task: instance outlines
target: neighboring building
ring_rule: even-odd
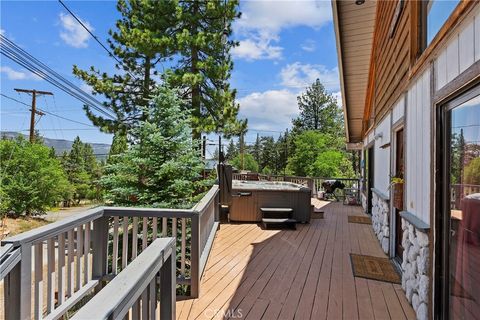
[[[372,215],[373,228],[384,250],[397,264],[402,273],[402,286],[419,319],[478,319],[480,315],[480,8],[478,1],[388,1],[332,1],[334,18],[348,147],[362,150],[362,204],[366,212]],[[404,179],[404,184],[391,185],[393,177]]]

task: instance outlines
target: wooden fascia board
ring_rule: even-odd
[[[350,141],[349,130],[349,126],[347,112],[347,104],[345,90],[345,85],[343,73],[342,49],[341,44],[339,23],[338,10],[337,0],[332,0],[331,2],[333,14],[334,29],[336,42],[337,53],[339,74],[342,99],[342,107],[344,114],[345,131],[346,137],[346,142],[349,143]]]
[[[375,10],[375,19],[373,37],[372,44],[372,48],[370,58],[369,73],[368,77],[367,92],[365,102],[364,114],[362,124],[362,138],[368,129],[368,121],[371,115],[373,101],[373,97],[375,88],[375,58],[377,39],[377,34],[378,22],[377,18],[379,9],[379,6],[377,2]]]

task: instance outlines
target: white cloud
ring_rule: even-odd
[[[242,17],[238,21],[235,27],[237,32],[256,30],[264,30],[276,33],[285,28],[297,26],[306,26],[314,28],[322,27],[326,23],[332,20],[331,5],[329,1],[280,1],[247,1],[242,4]]]
[[[71,16],[60,12],[60,20],[62,29],[60,32],[60,38],[67,44],[73,47],[78,48],[86,48],[88,45],[89,33]],[[81,21],[90,31],[94,31],[94,28],[86,21]]]
[[[239,99],[238,100],[240,107],[240,117],[248,119],[250,128],[254,128],[258,130],[267,130],[282,131],[286,128],[291,126],[291,120],[298,115],[297,98],[297,93],[284,89],[282,90],[270,90],[263,92],[255,92]]]
[[[339,76],[337,67],[330,69],[323,65],[315,64],[303,64],[299,62],[296,62],[291,64],[286,65],[280,72],[281,84],[286,87],[297,88],[304,88],[309,86],[317,79],[319,79],[328,91],[339,91]]]
[[[302,50],[309,52],[314,52],[316,49],[316,43],[315,41],[311,39],[307,39],[301,46]]]
[[[5,29],[0,28],[0,33],[1,35],[5,35]]]
[[[252,60],[276,60],[281,58],[283,48],[279,46],[273,45],[272,42],[277,42],[278,40],[272,36],[260,35],[251,35],[251,37],[240,41],[239,46],[232,49],[232,53],[234,57],[241,58],[251,61]]]
[[[0,71],[1,73],[5,73],[8,79],[11,80],[41,80],[41,78],[34,74],[28,71],[18,71],[11,68],[7,66],[2,66],[1,68],[0,66]]]
[[[338,106],[341,107],[343,106],[342,96],[341,91],[337,91],[339,92],[333,92],[332,94],[335,99],[336,99],[337,103]]]
[[[281,59],[283,48],[273,44],[279,42],[279,34],[282,29],[299,26],[305,26],[313,28],[319,28],[332,20],[331,6],[328,1],[248,1],[241,4],[242,16],[234,25],[235,35],[245,38],[240,41],[240,46],[234,49],[233,53],[236,57],[250,60],[267,59],[276,60]]]
[[[89,94],[92,94],[93,90],[92,87],[85,83],[83,83],[80,85],[80,89]]]

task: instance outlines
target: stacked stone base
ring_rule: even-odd
[[[390,210],[388,201],[383,199],[374,192],[372,194],[372,223],[373,229],[379,241],[384,252],[387,253],[389,252],[389,238],[390,234],[389,219],[389,214]]]
[[[409,222],[402,218],[402,245],[404,249],[402,267],[402,287],[406,294],[407,299],[411,304],[416,313],[417,319],[428,319],[428,303],[429,281],[428,273],[429,257],[429,239],[427,234],[417,229]]]

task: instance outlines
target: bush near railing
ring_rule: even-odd
[[[192,209],[168,209],[121,207],[98,207],[51,224],[5,239],[0,254],[0,273],[5,282],[5,319],[26,319],[32,317],[36,319],[58,319],[90,293],[96,292],[125,268],[158,237],[175,237],[178,249],[176,253],[177,278],[176,283],[184,286],[182,293],[196,298],[199,293],[199,284],[218,224],[218,186],[214,186]],[[45,258],[47,279],[44,281],[44,258]],[[190,232],[186,231],[190,225]],[[32,301],[32,305],[25,302]],[[47,284],[45,291],[44,282]]]

